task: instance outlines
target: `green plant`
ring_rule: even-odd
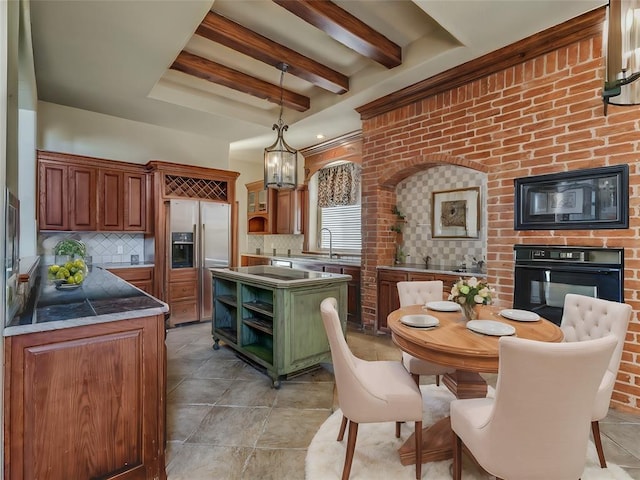
[[[84,243],[80,241],[71,239],[66,239],[58,242],[54,248],[54,254],[62,256],[65,255],[84,257],[86,257],[86,247]]]
[[[397,233],[402,233],[402,229],[401,226],[397,225],[393,224],[395,225],[391,225],[390,230]]]
[[[405,219],[405,215],[402,214],[399,210],[397,206],[398,205],[394,205],[392,212],[397,218],[403,220]]]

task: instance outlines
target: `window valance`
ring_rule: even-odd
[[[361,166],[350,162],[323,168],[318,173],[318,206],[324,208],[338,206],[354,205],[358,203],[361,178]]]

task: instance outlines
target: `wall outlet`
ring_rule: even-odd
[[[117,254],[123,254],[123,245],[117,245]]]

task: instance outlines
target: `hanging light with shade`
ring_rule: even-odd
[[[605,51],[606,73],[605,83],[603,91],[604,111],[606,116],[608,104],[627,106],[640,105],[640,82],[636,82],[640,77],[640,0],[610,0],[607,9],[607,25],[605,29]]]
[[[280,65],[281,72],[280,81],[280,111],[278,123],[273,125],[273,130],[277,130],[277,137],[275,142],[270,146],[264,149],[264,184],[265,188],[285,189],[292,189],[296,187],[297,177],[297,151],[289,146],[285,141],[283,137],[284,132],[288,130],[288,125],[284,124],[282,119],[283,107],[283,83],[284,75],[288,68],[288,65],[284,63]]]

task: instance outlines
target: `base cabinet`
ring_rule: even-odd
[[[399,297],[397,287],[397,283],[401,281],[426,281],[439,280],[443,281],[443,299],[447,298],[452,286],[459,278],[459,276],[427,272],[420,272],[406,271],[395,269],[384,269],[380,268],[378,271],[377,330],[388,332],[387,317],[391,312],[400,308]]]
[[[345,330],[346,328],[347,282],[343,281],[305,287],[275,288],[249,282],[214,276],[214,312],[212,326],[214,349],[218,349],[220,340],[252,361],[265,368],[275,388],[279,388],[281,379],[288,374],[306,369],[331,360],[330,350],[320,313],[320,304],[326,297],[335,297],[338,302],[338,310]]]
[[[153,267],[133,267],[131,268],[126,268],[108,269],[110,272],[128,282],[147,293],[152,294],[153,282]]]
[[[5,478],[10,480],[57,479],[166,479],[164,447],[165,401],[166,376],[163,315],[5,337],[5,352]]]

